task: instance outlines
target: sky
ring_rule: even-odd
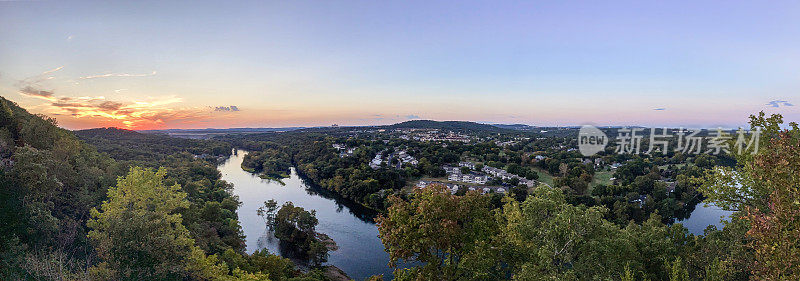
[[[706,127],[737,127],[745,124],[749,115],[760,111],[782,114],[787,121],[800,121],[800,43],[800,1],[286,1],[130,1],[1,1],[0,6],[0,95],[31,111],[55,117],[64,128],[77,129],[112,126],[133,129],[261,127],[391,124],[413,119],[462,120],[489,123],[515,123],[543,126],[583,124]]]

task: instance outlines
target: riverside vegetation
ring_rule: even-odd
[[[393,264],[412,261],[394,272],[397,280],[800,280],[800,191],[800,130],[794,122],[784,126],[781,116],[752,115],[751,126],[763,128],[760,150],[718,158],[689,158],[679,155],[627,159],[631,166],[617,171],[618,183],[594,183],[593,176],[600,172],[567,156],[569,152],[553,152],[552,160],[533,163],[527,150],[553,147],[546,142],[568,143],[567,137],[536,138],[506,149],[493,144],[432,146],[405,140],[360,139],[319,131],[247,136],[227,136],[212,140],[185,140],[115,129],[101,129],[73,132],[58,128],[52,118],[30,114],[5,98],[0,101],[0,280],[329,280],[319,266],[303,272],[291,260],[263,251],[246,254],[236,212],[239,203],[214,166],[235,147],[257,150],[276,149],[254,159],[266,173],[280,172],[290,165],[324,188],[382,212],[378,220],[380,235]],[[440,186],[406,189],[408,181],[423,176],[441,176],[441,165],[466,159],[492,166],[518,165],[514,172],[554,176],[553,184],[504,194],[483,195],[473,191],[454,194]],[[287,204],[282,207],[268,205],[264,213],[271,213],[277,237],[297,244],[318,263],[324,262],[325,240],[316,234],[314,213]],[[721,229],[710,225],[702,235],[693,235],[675,221],[699,197],[734,213]],[[365,162],[382,150],[400,146],[421,160],[418,166],[369,168]],[[665,196],[655,176],[675,172],[679,193]],[[352,158],[336,156],[330,145],[337,141],[360,147]],[[629,198],[646,196],[642,207],[630,203]]]

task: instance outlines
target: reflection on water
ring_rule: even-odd
[[[274,199],[280,204],[289,201],[308,210],[315,210],[319,223],[317,231],[329,235],[337,244],[339,249],[331,253],[328,263],[336,266],[343,270],[353,279],[362,280],[372,275],[383,274],[390,278],[392,269],[387,265],[389,257],[379,239],[377,228],[373,221],[375,213],[361,206],[340,198],[321,189],[312,188],[292,169],[290,177],[279,182],[263,179],[240,168],[245,152],[240,150],[218,168],[223,175],[223,179],[234,184],[234,191],[242,203],[238,211],[239,218],[246,240],[247,251],[251,253],[258,249],[266,248],[273,253],[279,253],[284,256],[293,256],[287,247],[281,247],[279,242],[267,228],[263,219],[255,213],[265,200]]]
[[[722,229],[723,225],[722,220],[728,220],[728,218],[733,212],[724,210],[712,204],[706,207],[704,203],[699,203],[691,214],[687,219],[676,221],[682,224],[693,234],[698,235],[702,235],[706,227],[710,225],[715,225],[718,229]]]

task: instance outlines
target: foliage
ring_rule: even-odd
[[[709,196],[709,201],[731,210],[738,210],[746,220],[750,227],[746,234],[751,240],[749,246],[754,252],[753,274],[755,280],[794,280],[800,278],[800,229],[800,204],[797,199],[800,195],[800,177],[800,131],[796,123],[791,123],[788,130],[781,130],[782,118],[779,114],[766,118],[762,111],[758,116],[751,116],[751,126],[764,128],[759,152],[747,152],[737,156],[742,162],[736,169],[716,169],[708,175],[708,181],[702,188]]]
[[[102,261],[93,272],[104,275],[103,279],[121,280],[164,279],[180,279],[187,275],[186,271],[195,246],[177,211],[189,206],[185,193],[181,192],[179,185],[167,186],[162,184],[167,170],[163,169],[156,171],[133,167],[126,177],[118,179],[118,184],[108,189],[108,198],[102,205],[100,210],[92,209],[92,219],[86,224],[92,229],[88,235],[96,246],[97,252]]]
[[[335,249],[335,243],[326,236],[316,232],[316,228],[318,221],[315,215],[315,211],[307,211],[301,207],[296,206],[291,202],[285,202],[275,215],[273,220],[275,235],[281,242],[287,243],[291,246],[296,248],[315,265],[318,266],[327,261],[329,249]],[[267,210],[274,210],[271,200],[264,203]]]
[[[230,193],[231,185],[221,180],[215,165],[218,158],[231,152],[228,144],[197,140],[189,141],[158,135],[144,135],[136,132],[113,129],[92,130],[90,136],[80,133],[88,145],[70,132],[57,127],[54,119],[30,114],[6,99],[0,97],[0,220],[0,280],[80,280],[92,277],[96,279],[117,279],[132,275],[149,276],[155,279],[210,280],[267,280],[267,274],[275,281],[302,276],[289,261],[265,252],[248,255],[243,253],[244,243],[236,214],[238,199]],[[106,193],[118,177],[126,174],[128,167],[138,165],[153,168],[162,167],[157,173],[146,169],[136,169],[135,175],[119,178],[124,185],[111,188],[116,190],[106,199]],[[87,224],[91,208],[101,208],[104,199],[108,207],[116,211],[97,213],[93,220],[93,243],[89,243]],[[226,258],[239,257],[247,266],[226,267],[222,260],[212,253],[227,254]],[[119,256],[126,252],[138,253],[142,256]],[[142,268],[143,264],[151,264],[153,268]],[[91,144],[99,144],[100,153]],[[154,189],[164,192],[141,192]],[[119,190],[132,190],[137,192],[127,193]],[[132,203],[123,207],[122,201]],[[173,246],[161,248],[165,243]]]
[[[417,278],[428,280],[458,280],[468,276],[469,266],[465,256],[482,246],[478,242],[490,237],[496,230],[489,206],[488,198],[476,192],[469,192],[464,196],[451,195],[445,187],[436,185],[423,189],[416,189],[410,203],[394,196],[390,199],[393,204],[378,220],[381,239],[390,255],[390,264],[396,265],[400,260],[420,262],[424,264],[413,271]],[[396,270],[396,275],[411,274]]]

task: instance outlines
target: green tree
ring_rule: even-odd
[[[800,280],[800,205],[797,198],[800,198],[800,177],[796,176],[800,173],[800,131],[796,123],[790,123],[790,129],[781,130],[782,118],[779,114],[768,117],[762,112],[756,116],[751,116],[751,128],[763,128],[758,151],[749,151],[736,155],[739,165],[735,168],[716,168],[707,175],[707,179],[701,189],[711,202],[725,209],[737,211],[734,216],[743,217],[750,227],[745,236],[753,241],[749,245],[753,252],[755,260],[751,267],[754,280]]]
[[[327,261],[328,255],[328,251],[336,248],[335,242],[326,235],[316,232],[316,227],[318,223],[314,210],[308,211],[298,206],[294,206],[292,202],[286,202],[277,212],[274,219],[274,223],[275,237],[284,242],[287,242],[301,251],[313,264],[318,266]],[[267,208],[271,208],[271,201],[266,201]]]
[[[424,264],[409,270],[395,270],[395,275],[412,276],[418,280],[458,280],[470,278],[473,270],[477,272],[478,268],[469,266],[469,256],[475,253],[496,231],[495,223],[490,207],[489,197],[472,191],[463,196],[452,195],[443,185],[434,185],[421,189],[416,189],[409,203],[397,197],[391,197],[392,206],[378,220],[380,235],[383,243],[390,255],[390,264],[394,266],[401,260],[420,262]],[[484,265],[494,265],[493,261],[480,259]]]
[[[127,176],[119,178],[116,186],[108,189],[108,200],[103,202],[100,210],[92,209],[88,226],[92,229],[88,235],[96,247],[97,252],[102,262],[92,270],[99,279],[122,280],[179,280],[191,275],[188,269],[197,262],[205,259],[205,254],[194,246],[194,242],[189,236],[189,231],[183,226],[179,209],[188,207],[189,203],[185,200],[186,194],[180,191],[180,185],[166,186],[163,182],[166,172],[163,168],[156,171],[132,166]]]

